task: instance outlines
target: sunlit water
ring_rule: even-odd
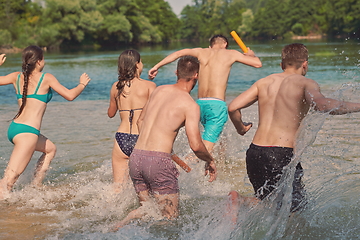
[[[256,104],[243,112],[244,121],[254,122],[254,128],[244,137],[237,135],[229,121],[214,152],[220,175],[215,182],[209,183],[204,175],[204,164],[200,162],[188,162],[193,170],[189,173],[180,170],[180,217],[174,222],[163,222],[152,206],[146,206],[149,216],[141,221],[136,221],[113,233],[110,229],[131,210],[138,206],[136,195],[130,182],[122,194],[114,194],[112,186],[111,153],[114,135],[119,123],[119,118],[109,119],[107,113],[109,91],[112,83],[116,80],[117,58],[121,50],[109,52],[49,53],[45,55],[46,65],[44,72],[52,72],[66,87],[75,87],[82,72],[87,72],[93,80],[80,97],[73,102],[65,102],[57,94],[48,106],[41,131],[57,145],[57,154],[45,179],[43,188],[35,189],[29,185],[39,153],[35,153],[27,169],[19,179],[9,198],[0,202],[0,239],[225,239],[356,239],[360,230],[360,153],[360,132],[358,128],[360,121],[360,112],[336,117],[313,112],[304,120],[298,137],[296,156],[290,165],[278,190],[255,208],[242,207],[239,211],[237,226],[232,226],[226,216],[226,204],[228,191],[235,190],[246,196],[252,196],[253,191],[245,171],[245,152],[251,142],[258,121]],[[335,42],[306,42],[310,52],[310,68],[307,76],[318,81],[326,96],[344,100],[360,102],[359,41],[344,40]],[[273,42],[248,44],[263,61],[263,68],[256,69],[234,63],[230,78],[227,98],[228,102],[258,79],[280,71],[280,52],[285,42]],[[15,96],[12,86],[0,86],[0,171],[2,176],[13,147],[8,141],[6,135],[8,124],[17,111]],[[304,180],[308,203],[304,211],[289,215],[292,171],[299,160],[305,171]],[[165,47],[144,47],[139,49],[144,63],[144,71],[142,77],[146,79],[146,71],[168,54],[185,46],[179,44]],[[176,63],[163,67],[155,81],[157,85],[174,83],[176,78],[174,74]],[[9,55],[6,63],[0,67],[0,75],[20,70],[21,62],[20,55]],[[185,133],[181,131],[175,143],[175,150],[182,158],[190,152]],[[277,210],[279,198],[282,202],[281,208]],[[196,88],[192,95],[196,97]]]

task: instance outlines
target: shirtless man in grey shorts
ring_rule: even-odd
[[[178,215],[179,192],[178,181],[178,177],[179,173],[174,163],[171,159],[171,154],[174,142],[180,128],[184,126],[190,147],[198,158],[206,162],[205,167],[205,174],[209,173],[211,182],[216,179],[216,169],[214,161],[202,141],[199,128],[200,114],[199,107],[189,94],[197,82],[199,67],[199,63],[196,58],[189,56],[184,56],[178,62],[176,74],[178,78],[176,84],[170,85],[163,85],[156,88],[144,108],[138,121],[139,130],[139,138],[131,155],[129,163],[130,174],[141,205],[150,200],[150,197],[153,196],[163,216],[168,219],[175,219]],[[128,223],[133,219],[140,218],[144,215],[141,207],[134,210],[117,225],[117,228],[121,227]]]

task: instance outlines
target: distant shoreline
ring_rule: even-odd
[[[291,39],[322,39],[324,36],[320,34],[313,35],[312,33],[312,35],[302,36],[298,36],[296,35],[291,37]]]
[[[24,49],[22,49],[15,47],[0,47],[0,54],[4,54],[15,53],[19,53]]]

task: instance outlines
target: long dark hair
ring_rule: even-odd
[[[131,85],[131,80],[135,78],[136,76],[137,67],[136,64],[140,62],[140,54],[135,50],[124,50],[120,55],[118,59],[118,82],[116,86],[118,91],[118,93],[117,98],[121,95],[125,97],[126,97],[125,93],[124,92],[124,87],[126,84],[129,88]]]
[[[36,46],[29,46],[23,50],[22,55],[22,72],[24,76],[24,81],[22,97],[22,103],[18,112],[14,118],[14,119],[20,116],[26,104],[28,87],[29,83],[29,77],[34,70],[37,62],[38,61],[43,59],[43,51],[40,47]],[[17,90],[20,92],[20,89]]]

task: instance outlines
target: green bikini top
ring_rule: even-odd
[[[36,99],[45,103],[48,103],[52,98],[52,91],[50,87],[49,90],[47,94],[37,94],[39,88],[43,80],[45,73],[43,73],[39,81],[35,91],[34,94],[27,95],[27,98],[32,98]],[[20,93],[20,74],[19,74],[16,82],[18,91],[17,95],[17,99],[21,99],[23,95],[21,94]]]

